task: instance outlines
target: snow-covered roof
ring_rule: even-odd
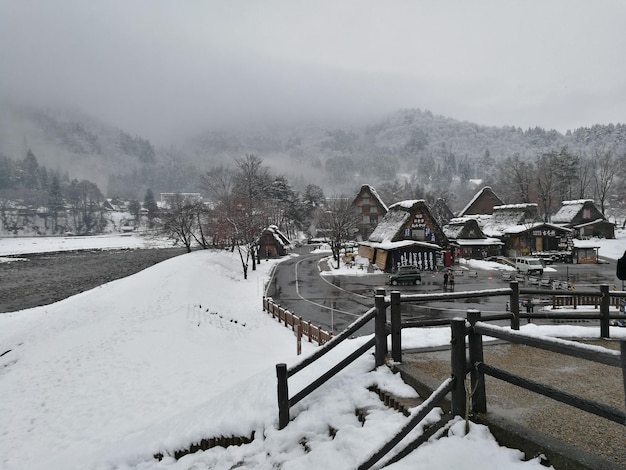
[[[534,218],[536,216],[537,204],[530,203],[524,204],[515,204],[495,206],[492,216],[487,219],[478,220],[480,226],[486,236],[491,237],[499,237],[503,235],[507,229],[511,230],[520,225],[520,231],[526,230],[535,223]],[[515,232],[507,232],[510,233],[517,233]]]
[[[276,242],[282,246],[289,245],[290,243],[289,239],[282,233],[276,225],[270,225],[266,230],[266,231],[271,233]]]
[[[616,225],[615,223],[599,218],[599,219],[574,226],[576,229],[594,225],[600,223],[608,224],[612,225]]]
[[[450,239],[456,239],[462,231],[464,229],[465,225],[464,223],[452,223],[442,227],[442,229],[447,237]]]
[[[541,222],[537,222],[530,224],[520,224],[507,228],[502,232],[505,234],[515,234],[522,233],[526,231],[534,229],[538,227],[546,227],[561,231],[572,232],[572,230],[568,228],[558,225],[549,223]]]
[[[573,241],[574,247],[579,248],[600,248],[600,246],[597,241],[591,240],[584,240],[574,239]]]
[[[374,187],[368,184],[364,185],[363,186],[367,187],[372,195],[384,209],[386,211],[388,211],[388,208],[386,204],[385,204],[380,196]]]
[[[378,224],[368,239],[370,242],[388,242],[392,240],[408,220],[411,214],[409,212],[402,210],[389,210],[387,213]]]
[[[416,200],[408,200],[400,201],[389,206],[389,209],[392,209],[396,207],[401,207],[405,209],[410,209],[414,207],[417,203],[425,203],[425,199],[420,199]]]
[[[425,242],[413,240],[388,241],[380,242],[374,242],[370,240],[365,242],[359,242],[360,245],[367,246],[374,248],[380,248],[386,250],[391,250],[411,246],[419,247],[428,248],[435,250],[440,250],[443,248],[436,244]]]
[[[593,200],[589,199],[581,199],[577,200],[563,201],[562,206],[552,217],[552,223],[568,223],[572,221],[581,210],[585,204],[590,202],[593,203]]]

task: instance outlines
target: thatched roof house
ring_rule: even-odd
[[[439,255],[443,250],[449,248],[449,242],[445,234],[432,215],[424,200],[406,200],[392,205],[366,241],[359,243],[359,254],[367,258],[381,269],[388,271],[392,270],[395,266],[406,264],[414,264],[425,270],[435,270],[445,262]]]

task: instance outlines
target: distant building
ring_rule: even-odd
[[[357,237],[360,240],[366,240],[373,231],[388,210],[386,205],[373,187],[367,184],[361,186],[359,192],[352,203],[360,217],[360,221],[357,227],[358,228]]]
[[[468,259],[483,259],[488,257],[501,255],[502,247],[504,244],[500,239],[487,237],[483,233],[476,219],[469,217],[451,219],[448,224],[443,226],[443,230],[450,242],[451,247],[455,250],[455,259],[460,257]]]
[[[367,258],[381,269],[388,272],[399,265],[416,265],[423,270],[435,270],[444,265],[448,265],[452,263],[448,239],[423,200],[406,200],[392,205],[366,241],[359,243],[359,255]]]
[[[584,238],[595,237],[612,239],[615,238],[615,224],[608,221],[591,199],[583,199],[579,200],[563,201],[561,207],[552,218],[552,223],[576,230],[576,238]]]
[[[465,207],[459,212],[458,216],[460,217],[479,214],[488,215],[492,214],[495,206],[501,206],[505,204],[494,192],[491,187],[486,186],[477,192]]]
[[[286,236],[274,225],[271,225],[263,231],[259,240],[259,258],[277,258],[286,255],[290,242]]]

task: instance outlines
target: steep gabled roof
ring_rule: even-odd
[[[581,199],[579,200],[562,201],[562,207],[552,217],[552,222],[558,224],[566,224],[571,222],[580,212],[587,203],[593,204],[593,199]]]
[[[470,215],[468,213],[474,204],[481,198],[488,197],[494,201],[494,206],[504,205],[504,203],[495,193],[490,186],[485,186],[480,190],[476,193],[466,206],[459,212],[458,216]]]
[[[389,207],[389,210],[368,238],[369,242],[383,243],[384,242],[398,241],[404,238],[404,234],[403,230],[409,220],[417,214],[419,214],[427,220],[431,230],[438,243],[445,245],[448,243],[448,239],[432,215],[424,200],[406,200],[395,203]],[[429,242],[425,240],[419,243]]]
[[[409,219],[411,215],[408,211],[402,210],[391,210],[396,205],[394,204],[383,218],[378,224],[372,233],[368,238],[369,241],[382,243],[393,241],[393,240]]]
[[[516,227],[529,227],[537,221],[537,204],[530,203],[524,204],[515,204],[495,206],[493,213],[490,218],[486,218],[479,221],[484,234],[489,237],[498,237],[503,235],[509,229]]]
[[[289,239],[280,231],[276,225],[271,225],[263,232],[269,233],[272,235],[277,244],[284,246],[289,245],[290,243]]]
[[[364,192],[369,192],[373,198],[384,210],[386,212],[388,211],[388,207],[383,201],[379,194],[377,192],[374,187],[368,184],[363,184],[353,202],[354,205],[359,196]]]

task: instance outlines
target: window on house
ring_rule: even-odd
[[[369,213],[377,213],[377,207],[375,206],[371,206],[369,211],[371,212]]]
[[[369,205],[370,203],[370,201],[368,197],[364,197],[363,199],[362,197],[362,205]]]
[[[424,241],[425,240],[425,236],[424,229],[412,229],[411,234],[411,238],[414,240]]]
[[[364,215],[363,218],[363,223],[369,224],[370,222],[370,216],[368,215]]]
[[[590,219],[591,217],[591,212],[590,208],[584,208],[583,211],[583,218],[586,219]]]

